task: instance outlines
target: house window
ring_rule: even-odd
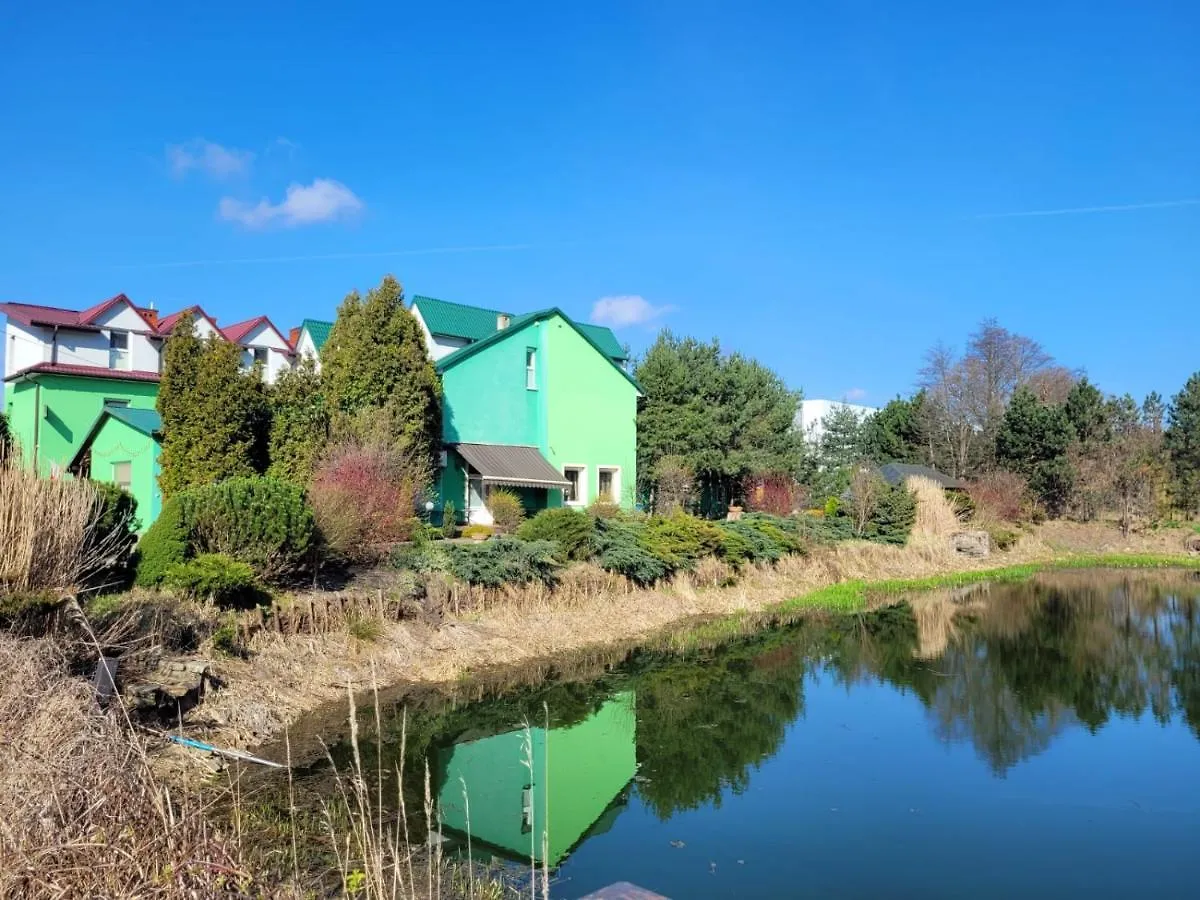
[[[113,482],[126,491],[130,491],[132,482],[131,469],[131,461],[113,462],[112,469]]]
[[[261,364],[264,368],[267,366],[269,355],[269,348],[255,347],[253,349],[253,364]]]
[[[121,331],[109,331],[109,347],[110,353],[109,368],[117,370],[127,370],[131,368],[131,356],[129,350],[129,333]]]
[[[537,390],[536,355],[536,348],[526,348],[525,360],[526,384],[527,390]]]
[[[104,407],[127,408],[129,405],[129,399],[113,398],[106,397],[104,400]]]
[[[586,468],[577,466],[566,466],[563,471],[564,477],[569,484],[563,491],[564,502],[569,505],[584,505],[586,501]]]
[[[601,467],[598,471],[598,499],[605,502],[614,503],[619,502],[619,467]]]

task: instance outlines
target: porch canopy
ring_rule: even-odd
[[[560,472],[551,465],[535,446],[469,443],[460,443],[451,446],[478,475],[484,484],[508,485],[533,488],[562,489],[568,487],[569,483]]]

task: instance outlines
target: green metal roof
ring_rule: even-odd
[[[539,313],[515,315],[503,311],[450,302],[423,296],[414,296],[412,306],[418,309],[427,327],[432,334],[475,341],[483,340],[497,331],[497,318],[502,315],[510,316],[510,327],[521,326],[527,319]],[[572,322],[603,354],[621,363],[627,359],[627,355],[612,331],[608,327]]]
[[[106,405],[103,411],[110,416],[149,436],[153,436],[161,431],[162,424],[160,415],[156,410]]]
[[[598,345],[594,338],[583,330],[582,326],[572,320],[556,307],[515,317],[508,328],[495,331],[486,338],[476,341],[452,352],[438,360],[435,364],[438,371],[442,372],[464,360],[520,331],[530,324],[556,316],[560,317],[578,333],[594,349],[608,360],[613,367],[641,393],[641,387],[635,378],[615,359]]]
[[[303,319],[301,329],[308,332],[318,353],[328,340],[333,323],[319,320],[309,319]]]
[[[427,328],[433,334],[461,338],[474,341],[481,340],[497,331],[497,316],[506,315],[503,311],[459,304],[423,296],[415,296],[412,301],[412,306],[418,308]]]

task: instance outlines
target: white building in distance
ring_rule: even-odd
[[[828,415],[836,410],[846,409],[852,412],[862,421],[877,413],[879,408],[826,399],[803,399],[800,404],[793,425],[810,443],[818,443],[823,433],[823,421]]]

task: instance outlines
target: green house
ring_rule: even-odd
[[[161,420],[157,411],[117,405],[105,406],[82,440],[78,450],[68,465],[69,471],[76,476],[119,485],[135,497],[141,530],[145,530],[157,517],[161,509],[162,501],[158,480],[161,445]]]
[[[528,512],[564,505],[584,507],[598,498],[632,508],[636,483],[636,418],[639,387],[624,367],[619,346],[609,330],[583,327],[555,308],[500,321],[498,328],[436,359],[443,382],[443,457],[440,481],[441,502],[453,502],[460,521],[490,524],[487,502],[490,491],[500,486],[518,492]],[[608,334],[607,347],[597,340],[597,330]]]
[[[585,837],[604,829],[636,772],[636,730],[634,693],[616,694],[583,722],[569,727],[520,729],[455,744],[439,753],[438,804],[444,826],[511,859],[556,865]]]

